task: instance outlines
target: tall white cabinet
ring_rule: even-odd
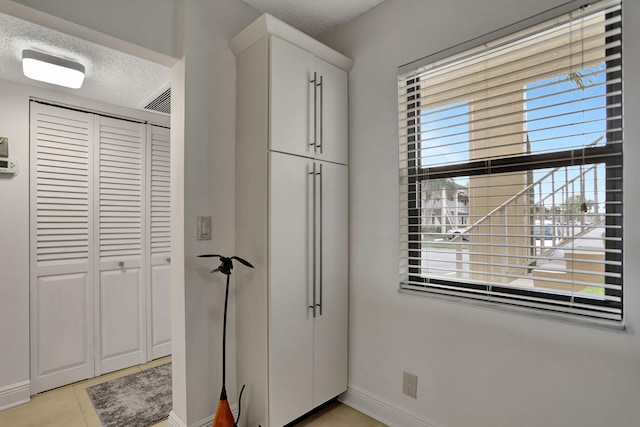
[[[170,353],[169,261],[169,183],[169,130],[165,128],[32,102],[31,107],[31,257],[31,394],[142,363]]]
[[[236,253],[254,263],[255,269],[238,268],[235,272],[236,293],[237,387],[247,384],[241,425],[283,426],[347,390],[348,338],[348,182],[347,74],[353,63],[349,59],[270,16],[265,14],[232,40],[230,45],[237,57]]]

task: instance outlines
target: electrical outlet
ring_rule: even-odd
[[[417,375],[405,372],[403,372],[403,393],[415,399],[417,398]]]

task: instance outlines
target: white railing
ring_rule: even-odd
[[[530,205],[530,213],[528,222],[531,232],[529,236],[532,240],[530,258],[526,257],[512,267],[516,268],[535,265],[537,259],[547,257],[556,250],[568,245],[602,224],[598,206],[598,180],[597,165],[579,166],[579,174],[569,179],[566,167],[556,167],[536,181],[527,185],[522,189],[458,234],[451,236],[450,242],[461,243],[475,233],[479,234],[482,226],[488,225],[494,228],[498,225],[504,227],[503,236],[510,236],[509,227],[514,225],[509,223],[507,210],[513,206],[521,207],[520,202],[523,197],[527,196],[537,200],[536,203]],[[587,217],[587,210],[585,194],[585,179],[589,173],[594,173],[592,186],[595,199],[591,202],[595,212]],[[457,271],[461,270],[463,245],[458,244],[456,248]],[[557,179],[556,174],[563,174],[562,179]],[[542,188],[551,189],[545,192]]]

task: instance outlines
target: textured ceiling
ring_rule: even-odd
[[[349,21],[373,7],[384,0],[242,0],[261,12],[266,12],[313,37],[320,38],[328,32]]]
[[[0,14],[0,78],[27,84],[51,88],[81,97],[133,108],[137,108],[170,82],[170,68],[145,60],[56,31],[4,14]],[[34,81],[25,77],[22,72],[21,58],[23,49],[31,49],[72,60],[85,66],[86,74],[83,86],[79,89],[68,89]]]
[[[168,67],[133,56],[53,30],[4,14],[0,13],[0,78],[17,82],[54,89],[81,97],[133,108],[140,108],[154,97],[159,95],[168,87],[170,80],[170,71]],[[308,34],[318,39],[328,32],[345,23],[378,4],[384,0],[242,0],[261,12],[266,12]],[[31,49],[66,58],[84,64],[86,71],[85,81],[80,89],[68,89],[34,81],[26,78],[22,72],[21,58],[23,49]]]

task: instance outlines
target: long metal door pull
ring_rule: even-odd
[[[318,85],[320,88],[320,106],[319,110],[320,120],[319,137],[319,141],[316,146],[321,149],[320,150],[321,155],[323,152],[323,77],[321,74],[320,79],[320,81]]]
[[[314,147],[314,154],[316,151],[318,146],[317,145],[317,114],[316,110],[317,100],[317,72],[313,72],[313,79],[309,81],[313,86],[313,105],[312,109],[313,113],[313,134],[312,141],[309,145]],[[313,173],[315,174],[315,169]]]
[[[320,293],[319,296],[320,316],[324,315],[323,314],[323,206],[323,166],[321,162],[319,172],[319,224],[318,228],[319,228],[319,286]]]
[[[315,229],[316,215],[316,165],[314,161],[313,166],[313,170],[309,173],[313,176],[312,183],[313,188],[312,193],[312,237],[312,260],[313,258],[312,267],[312,288],[313,300],[312,304],[309,308],[313,308],[313,317],[316,318],[316,261],[316,233]]]

